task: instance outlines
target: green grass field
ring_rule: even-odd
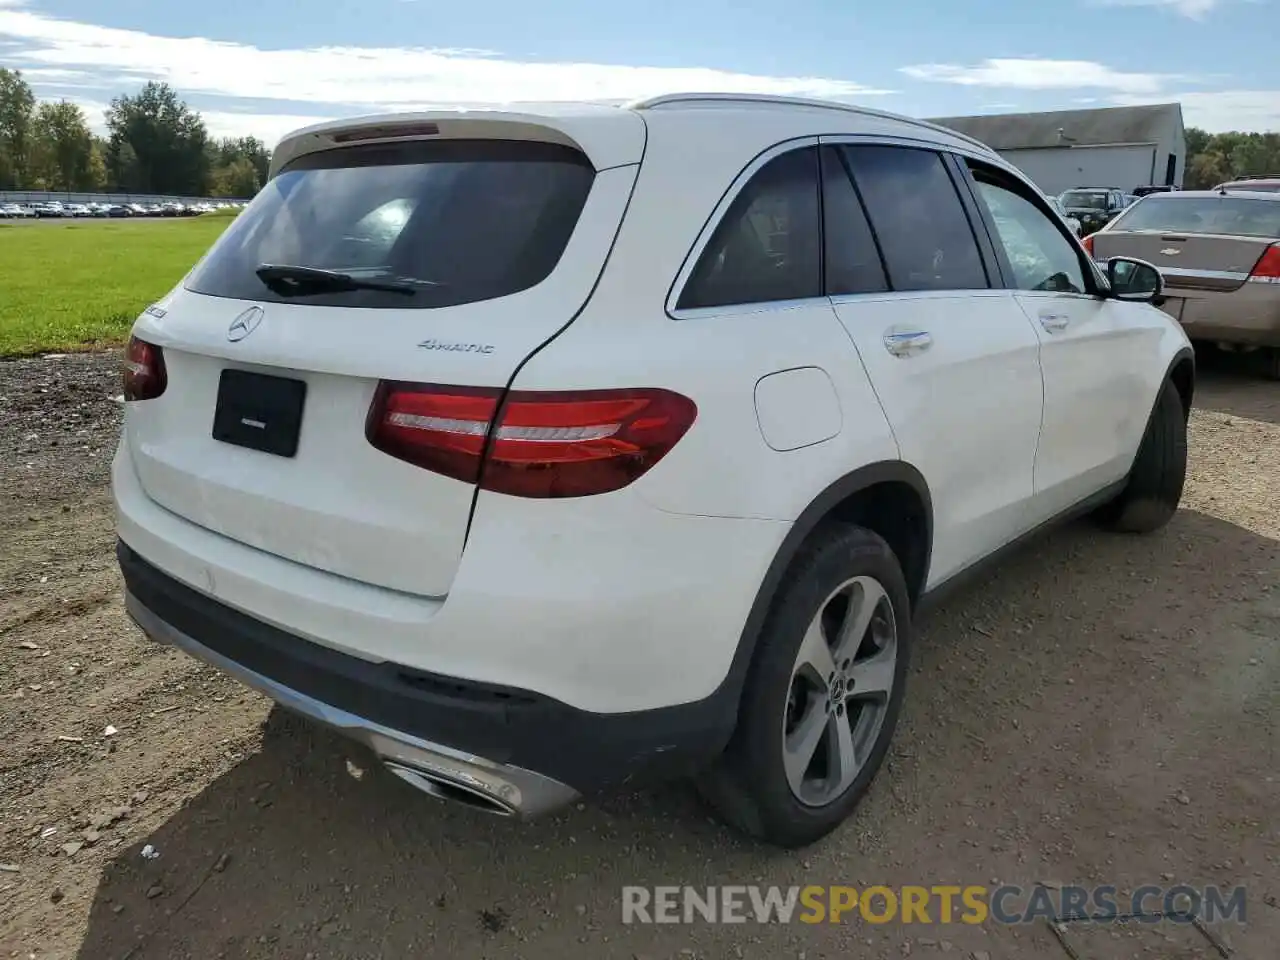
[[[126,220],[80,221],[0,226],[0,357],[79,349],[122,343],[137,315],[176,284],[233,219],[229,216],[208,215],[191,219],[130,222]]]

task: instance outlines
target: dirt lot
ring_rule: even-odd
[[[759,849],[712,824],[686,786],[610,798],[525,826],[435,804],[373,767],[357,749],[288,718],[211,670],[146,642],[121,610],[106,479],[118,427],[114,358],[100,355],[0,362],[0,957],[47,958],[480,958],[784,958],[887,957],[1067,958],[1046,926],[622,925],[623,884],[1114,883],[1125,891],[1146,883],[1247,885],[1248,923],[1217,928],[1238,958],[1275,958],[1280,932],[1280,387],[1229,369],[1205,371],[1192,424],[1192,469],[1183,509],[1167,531],[1148,539],[1107,536],[1083,524],[1062,530],[1005,564],[989,583],[958,596],[923,627],[908,706],[892,758],[859,815],[825,844],[795,856]],[[1167,925],[1073,930],[1068,938],[1081,960],[1217,957],[1191,927]]]

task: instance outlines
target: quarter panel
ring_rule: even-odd
[[[829,440],[841,432],[842,420],[839,398],[829,376],[820,367],[805,367],[769,374],[757,382],[755,393],[755,403],[758,422],[765,441],[774,451],[785,452]]]
[[[581,318],[522,368],[512,387],[519,389],[576,389],[649,386],[675,390],[693,399],[699,410],[693,427],[662,460],[633,485],[637,494],[656,507],[673,513],[792,521],[833,480],[866,463],[898,459],[897,446],[856,353],[826,299],[754,308],[732,308],[675,321],[660,312],[641,312],[610,299],[596,297]],[[822,371],[829,378],[840,413],[840,431],[827,439],[782,452],[769,447],[756,412],[756,388],[762,378],[798,367]],[[813,437],[813,424],[802,427]]]

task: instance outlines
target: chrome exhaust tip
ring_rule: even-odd
[[[518,815],[515,808],[486,793],[464,784],[396,762],[386,761],[383,766],[397,777],[418,790],[443,801],[455,803],[497,816],[514,817]]]

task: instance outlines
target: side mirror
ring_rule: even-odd
[[[1122,301],[1156,303],[1162,302],[1164,285],[1163,278],[1158,269],[1148,262],[1126,257],[1113,257],[1108,259],[1106,269],[1112,298]]]

